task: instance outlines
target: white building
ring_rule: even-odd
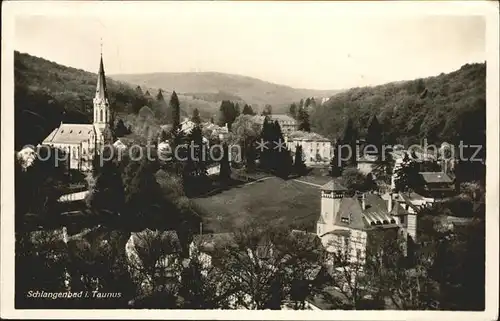
[[[286,146],[292,153],[294,156],[297,146],[302,146],[303,158],[306,165],[317,165],[321,164],[326,165],[330,163],[334,152],[334,148],[332,142],[328,139],[316,133],[305,132],[301,131],[295,131],[286,136],[285,135]]]
[[[109,103],[102,55],[101,55],[95,96],[93,100],[93,124],[65,124],[61,122],[60,126],[54,129],[44,140],[42,144],[60,149],[65,152],[69,161],[69,168],[85,171],[91,169],[92,161],[97,151],[105,144],[112,143],[111,131],[110,130],[111,112]]]

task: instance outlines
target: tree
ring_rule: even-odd
[[[231,128],[232,133],[234,133],[236,142],[242,146],[243,160],[248,161],[249,155],[254,153],[254,147],[253,145],[257,138],[259,134],[259,125],[254,121],[252,116],[248,115],[239,115],[235,120]]]
[[[105,212],[114,215],[120,215],[124,208],[125,202],[124,189],[121,175],[115,161],[109,160],[104,163],[95,179],[94,185],[92,186],[86,199],[87,206],[94,212]]]
[[[116,124],[115,128],[114,129],[114,133],[116,137],[122,137],[127,135],[131,133],[130,132],[128,128],[125,125],[122,119],[119,119]]]
[[[200,114],[198,109],[196,107],[193,111],[192,119],[191,120],[196,124],[200,124],[201,122]]]
[[[380,162],[382,158],[382,128],[376,116],[373,116],[371,120],[367,130],[366,143],[372,146],[369,151],[377,157]],[[365,146],[364,153],[368,152],[367,151]],[[372,151],[376,148],[376,152]]]
[[[160,218],[167,208],[159,186],[154,175],[154,165],[145,159],[138,162],[131,162],[125,172],[132,172],[133,175],[129,185],[127,185],[125,197],[127,213],[123,223],[132,228],[138,227],[142,227],[159,222],[158,226],[165,225],[165,220]]]
[[[253,115],[251,116],[255,115],[255,113],[250,105],[246,104],[245,104],[243,109],[242,112],[243,115]]]
[[[307,97],[304,103],[304,107],[307,109],[309,106],[311,102],[311,100],[308,96],[308,99]]]
[[[20,223],[24,221],[24,215],[27,213],[37,214],[40,218],[48,218],[53,214],[57,214],[57,200],[63,193],[63,186],[68,182],[68,155],[63,151],[56,148],[45,146],[41,146],[36,148],[29,148],[23,150],[15,156],[16,172],[16,216],[19,220],[16,222]]]
[[[299,108],[297,115],[297,120],[299,123],[298,131],[299,130],[309,132],[310,130],[309,114],[308,114],[307,110],[303,107],[304,108]]]
[[[172,111],[172,116],[173,114],[172,120],[173,128],[179,128],[180,124],[180,105],[178,97],[175,91],[174,90],[171,96],[169,105]]]
[[[27,291],[33,289],[58,292],[59,291],[65,291],[65,269],[67,265],[67,254],[66,247],[63,241],[63,230],[46,231],[42,230],[40,231],[16,233],[15,243],[15,258],[16,280],[15,284],[16,294],[16,305],[25,308],[32,308],[37,305],[41,308],[45,306],[47,302],[39,303],[35,300],[29,300],[26,296]],[[20,294],[16,291],[22,291]]]
[[[345,169],[342,173],[341,179],[345,187],[352,191],[365,192],[375,189],[376,185],[371,176],[372,175],[364,175],[355,168],[350,167]]]
[[[151,308],[159,308],[167,306],[172,307],[176,306],[175,300],[168,302],[165,297],[173,297],[177,296],[180,286],[178,279],[182,269],[180,259],[180,245],[176,234],[170,231],[163,231],[146,229],[133,234],[134,240],[133,246],[129,250],[129,265],[132,270],[132,274],[135,281],[142,285],[141,290],[143,304],[146,303]]]
[[[294,103],[293,102],[290,106],[289,111],[290,116],[294,118],[298,117],[297,116],[297,105]]]
[[[207,157],[206,146],[203,141],[202,131],[200,125],[196,125],[188,136],[188,140],[190,143],[188,150],[187,160],[184,164],[183,173],[184,187],[191,193],[197,193],[205,190],[208,186],[207,161]]]
[[[236,305],[241,306],[247,309],[278,309],[283,298],[284,286],[279,282],[283,279],[286,263],[286,252],[276,250],[275,244],[283,244],[284,233],[260,229],[254,226],[249,226],[238,230],[234,235],[234,243],[219,250],[217,254],[221,261],[226,279],[236,298]],[[276,294],[278,294],[278,302],[276,302]],[[281,285],[276,287],[276,282]]]
[[[266,104],[262,112],[262,116],[267,116],[272,114],[272,106],[268,104]]]
[[[407,192],[409,193],[420,187],[422,183],[420,174],[419,173],[418,164],[410,159],[410,157],[405,153],[403,160],[399,168],[395,172],[395,192]]]
[[[157,94],[156,96],[156,100],[162,102],[164,101],[163,92],[162,94],[162,89],[159,89]]]
[[[347,161],[348,164],[353,166],[357,164],[357,156],[358,158],[357,149],[358,132],[354,125],[354,124],[351,118],[348,118],[341,140],[340,140],[343,147],[349,147],[351,156]],[[342,158],[345,158],[345,155],[342,155]]]
[[[204,268],[202,263],[198,259],[198,255],[193,255],[193,258],[189,261],[189,265],[183,269],[181,276],[182,284],[179,293],[183,299],[182,309],[230,309],[229,296],[233,293],[229,287],[223,273],[216,269],[212,268]]]
[[[72,291],[95,291],[111,293],[114,292],[121,292],[121,296],[112,298],[105,300],[93,297],[89,298],[83,298],[80,303],[84,307],[106,307],[111,308],[126,307],[127,301],[135,294],[136,288],[131,279],[127,266],[123,249],[125,246],[128,234],[116,231],[109,232],[99,227],[93,229],[84,231],[70,238],[67,245],[68,249],[68,263],[67,268],[69,276],[69,285]],[[88,234],[100,232],[100,237],[96,238],[88,237]]]
[[[227,144],[228,143],[223,143],[223,152],[222,156],[223,156],[220,162],[220,170],[219,177],[221,181],[226,182],[230,179],[231,173],[231,169],[229,161],[229,150]]]
[[[307,169],[303,159],[303,155],[302,146],[298,145],[297,144],[295,154],[294,167],[295,173],[299,175],[303,175],[306,171],[306,169]]]
[[[232,124],[239,115],[239,108],[236,103],[235,105],[233,102],[227,100],[223,100],[221,103],[219,111],[219,126],[223,126],[227,124],[228,128],[231,129]]]
[[[333,177],[337,177],[341,175],[343,165],[340,158],[339,157],[339,146],[338,142],[335,146],[333,156],[330,163],[330,175]]]

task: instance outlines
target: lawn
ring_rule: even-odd
[[[317,187],[290,180],[285,181],[276,177],[270,177],[259,181],[234,187],[230,189],[214,195],[192,199],[196,209],[203,218],[203,231],[208,232],[226,232],[250,223],[256,223],[266,226],[288,226],[292,228],[299,228],[315,231],[315,224],[320,212],[320,193]]]

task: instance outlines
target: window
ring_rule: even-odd
[[[101,108],[100,113],[100,122],[104,121],[103,120],[103,111]]]
[[[401,224],[404,224],[405,222],[405,216],[401,216],[400,221],[401,219]]]

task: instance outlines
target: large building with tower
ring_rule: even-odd
[[[41,144],[57,148],[65,152],[69,168],[84,171],[90,170],[92,166],[92,160],[100,149],[105,144],[112,143],[112,138],[110,126],[111,122],[111,108],[109,103],[102,54],[101,55],[97,81],[96,92],[93,101],[93,124],[81,124],[65,123],[61,122],[60,126],[56,128],[46,137]]]
[[[334,181],[330,182],[321,187],[321,212],[317,224],[317,234],[320,238],[327,252],[346,255],[351,262],[364,262],[365,258],[367,245],[370,241],[370,234],[374,231],[393,230],[404,236],[416,237],[416,225],[415,218],[416,214],[408,212],[405,207],[400,205],[398,196],[390,194],[387,200],[376,194],[372,193],[356,194]]]

